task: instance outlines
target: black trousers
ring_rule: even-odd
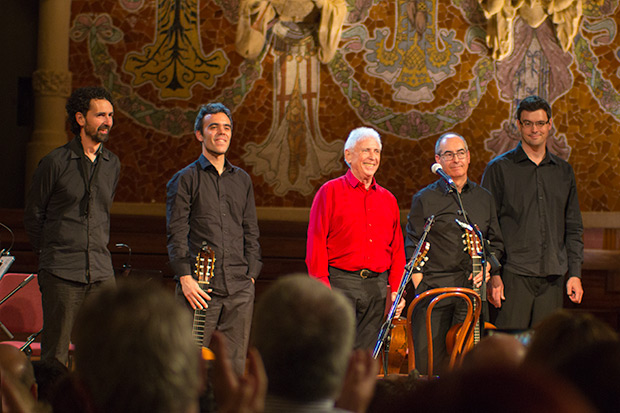
[[[211,294],[211,299],[208,304],[205,316],[205,326],[203,346],[209,348],[212,335],[216,329],[224,335],[234,371],[240,376],[244,374],[253,312],[255,289],[254,284],[249,284],[248,288],[227,296],[219,296]],[[185,298],[179,284],[177,284],[176,292],[178,299],[183,301],[193,314],[193,310]]]
[[[86,284],[70,281],[57,277],[45,270],[39,270],[38,281],[42,297],[43,319],[43,330],[41,342],[42,360],[58,359],[62,364],[67,364],[70,339],[75,319],[85,299],[103,288],[116,286],[116,281],[112,275],[105,280]]]
[[[373,349],[377,340],[380,329],[382,324],[385,311],[387,290],[387,271],[376,277],[365,279],[357,275],[331,267],[329,269],[329,278],[332,288],[341,292],[352,304],[355,312],[356,320],[356,331],[355,348],[366,349]]]
[[[499,328],[514,329],[529,329],[555,311],[563,307],[564,277],[560,275],[554,275],[543,277],[526,276],[520,275],[504,270],[502,274],[502,280],[504,284],[504,294],[506,298],[499,310],[491,306],[491,322]]]

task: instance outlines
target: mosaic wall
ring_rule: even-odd
[[[487,21],[476,0],[345,0],[246,1],[242,0],[73,0],[69,62],[75,87],[97,84],[110,88],[116,99],[115,127],[108,147],[120,156],[123,166],[116,201],[131,203],[165,203],[165,184],[177,170],[196,159],[201,149],[191,133],[198,105],[212,101],[221,101],[233,110],[234,130],[229,159],[253,175],[257,205],[271,207],[310,207],[316,189],[327,180],[345,172],[341,145],[351,129],[364,125],[379,129],[385,144],[377,180],[396,195],[401,208],[408,209],[412,194],[435,179],[430,170],[435,139],[449,129],[467,137],[471,151],[470,177],[478,182],[489,159],[515,146],[519,138],[512,119],[518,100],[535,93],[552,102],[555,129],[548,149],[568,160],[575,169],[581,205],[583,211],[620,211],[620,68],[620,40],[616,30],[620,21],[618,0],[584,0],[575,38],[562,49],[557,34],[566,31],[550,17],[535,29],[518,16],[510,27],[514,46],[502,61],[494,60],[486,45]]]

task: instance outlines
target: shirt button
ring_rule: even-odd
[[[374,241],[371,239],[369,239],[369,242],[372,243]]]

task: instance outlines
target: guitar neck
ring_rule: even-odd
[[[472,268],[474,276],[482,271],[482,262],[481,257],[476,255],[472,257]],[[480,318],[477,319],[474,331],[474,345],[480,341],[481,337],[481,333]],[[479,296],[481,293],[480,288],[473,284],[473,289]],[[476,302],[474,299],[473,306],[473,310],[476,311]]]
[[[206,317],[206,309],[195,309],[194,314],[192,328],[192,335],[196,343],[199,347],[203,347],[204,336]],[[208,289],[209,283],[205,281],[199,281],[198,283],[201,288],[205,291]]]

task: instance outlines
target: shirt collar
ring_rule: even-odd
[[[203,170],[205,170],[209,167],[211,167],[215,168],[211,162],[201,153],[200,157],[198,158],[198,162]],[[225,159],[224,166],[224,170],[230,170],[231,172],[235,172],[237,168],[237,167],[230,163],[226,157]]]
[[[68,144],[69,149],[73,152],[72,158],[80,158],[85,155],[83,147],[81,143],[81,139],[79,135],[76,135],[73,140],[71,140]],[[108,160],[109,156],[108,151],[104,147],[103,142],[99,147],[96,153],[96,157],[97,156],[101,155],[102,158]]]
[[[449,192],[451,188],[444,180],[440,178],[438,181],[438,184],[445,194]],[[473,182],[468,178],[466,182],[463,187],[461,192],[468,192],[473,186]]]
[[[525,152],[522,146],[522,142],[520,141],[519,141],[516,148],[515,149],[515,162],[520,162],[528,160],[530,160],[528,156]],[[540,164],[549,163],[556,163],[556,161],[552,155],[551,157],[551,155],[547,149],[545,151],[545,156],[541,162],[540,163]]]
[[[359,186],[363,186],[361,182],[354,176],[351,170],[352,169],[348,169],[345,175],[345,178],[351,187],[355,188]],[[373,176],[371,184],[369,188],[370,189],[376,189],[376,181],[374,177],[375,176]]]

